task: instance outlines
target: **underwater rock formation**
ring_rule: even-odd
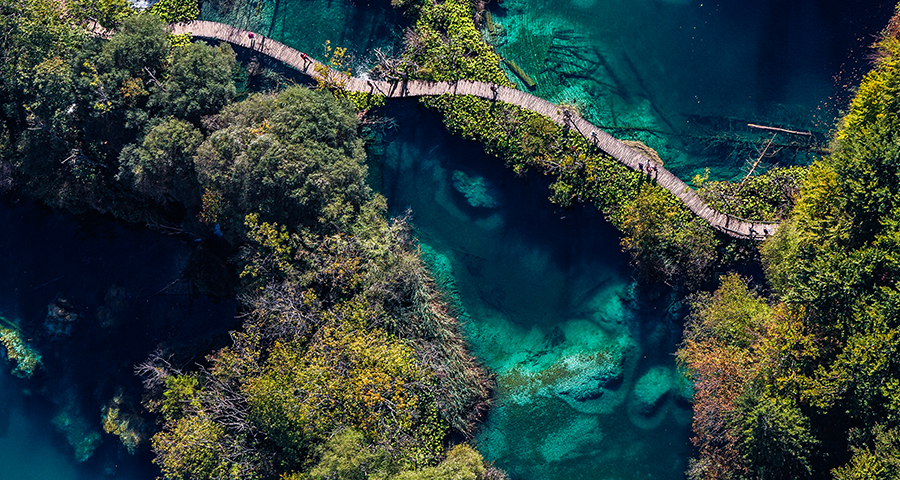
[[[666,367],[658,366],[652,368],[639,379],[636,383],[633,390],[633,399],[638,412],[647,416],[651,416],[665,399],[673,388],[673,371]]]
[[[66,404],[52,420],[52,424],[63,434],[68,442],[74,448],[75,459],[79,462],[83,462],[91,457],[101,441],[100,433],[94,429],[92,424],[86,419],[74,398],[70,398]]]
[[[72,329],[79,318],[79,316],[74,307],[68,300],[58,295],[47,307],[48,311],[44,322],[44,326],[48,333],[54,336],[67,336],[71,335]]]
[[[643,429],[652,429],[658,427],[667,415],[673,415],[675,420],[680,423],[689,424],[691,419],[691,406],[692,388],[689,380],[681,375],[676,369],[666,366],[656,366],[647,371],[634,385],[628,408],[628,415],[633,425]]]
[[[490,191],[490,187],[482,176],[476,177],[470,176],[459,170],[454,170],[452,175],[453,181],[453,186],[459,193],[463,194],[467,201],[472,207],[481,208],[493,208],[498,206],[498,202]]]
[[[568,402],[581,402],[598,399],[604,395],[606,389],[613,389],[621,385],[623,376],[621,357],[610,355],[607,351],[593,356],[579,355],[566,357],[563,361],[566,370],[570,375],[556,383],[555,387],[557,395]]]

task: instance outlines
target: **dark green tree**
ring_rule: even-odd
[[[199,41],[178,49],[171,64],[166,71],[168,78],[152,93],[150,104],[164,115],[171,115],[197,123],[201,116],[215,113],[231,102],[235,95],[235,87],[231,77],[235,64],[235,57],[231,47],[224,43],[217,47],[211,47]]]
[[[365,182],[366,171],[362,143],[356,136],[356,117],[349,103],[340,102],[328,93],[301,88],[290,88],[274,96],[255,95],[243,102],[230,106],[205,123],[213,131],[198,150],[195,163],[201,185],[221,198],[221,207],[217,221],[229,235],[243,236],[245,215],[258,211],[261,220],[291,226],[299,232],[333,233],[350,227],[363,205],[369,201],[370,191]]]
[[[199,130],[184,120],[170,119],[153,127],[144,138],[142,143],[129,145],[124,148],[120,155],[120,170],[117,178],[131,184],[135,190],[155,201],[163,203],[175,200],[195,209],[199,204],[199,188],[193,166],[193,156],[204,138]]]
[[[764,397],[745,400],[744,413],[740,418],[741,448],[744,459],[760,480],[795,479],[811,478],[813,469],[810,461],[818,442],[810,432],[809,420],[799,409],[793,401],[785,398],[771,398]]]

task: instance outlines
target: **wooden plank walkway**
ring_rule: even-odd
[[[517,89],[481,82],[470,81],[436,82],[417,80],[398,82],[394,83],[347,76],[331,69],[331,75],[347,78],[345,88],[350,91],[380,94],[394,98],[444,95],[471,95],[491,100],[510,103],[546,116],[556,123],[574,129],[605,152],[629,168],[646,172],[650,165],[657,165],[648,158],[579,116],[543,99]],[[317,76],[315,66],[321,64],[308,56],[273,39],[228,25],[209,21],[195,21],[170,25],[174,34],[190,33],[194,36],[219,40],[244,47],[278,60],[311,77]],[[773,234],[778,226],[778,222],[751,222],[716,211],[710,207],[683,181],[661,166],[657,166],[650,176],[684,203],[689,209],[716,229],[735,238],[763,239]]]

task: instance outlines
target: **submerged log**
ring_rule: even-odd
[[[765,126],[749,123],[746,125],[751,128],[766,130],[776,132],[777,132],[806,136],[812,136],[812,132],[806,132],[790,130],[776,127]]]
[[[514,61],[509,59],[503,58],[503,62],[525,83],[528,88],[532,90],[535,89],[537,85],[535,81],[522,70]]]
[[[485,10],[485,21],[488,31],[490,34],[494,34],[496,29],[492,16],[491,12],[489,10]]]

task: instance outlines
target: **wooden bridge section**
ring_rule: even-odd
[[[707,205],[686,183],[664,168],[576,114],[550,102],[520,90],[488,83],[470,81],[436,82],[417,80],[394,82],[379,81],[349,76],[329,69],[331,76],[345,81],[344,89],[351,91],[379,94],[394,98],[444,95],[442,94],[467,95],[513,104],[546,116],[556,123],[576,130],[587,140],[629,168],[642,171],[682,201],[689,209],[716,229],[735,238],[762,239],[773,234],[779,224],[775,222],[751,222],[716,211]],[[314,77],[318,75],[315,67],[321,64],[303,53],[265,36],[220,23],[203,21],[172,24],[172,32],[176,34],[190,33],[194,36],[219,40],[250,49],[280,61],[305,74]],[[652,171],[648,172],[651,165],[656,165]]]

